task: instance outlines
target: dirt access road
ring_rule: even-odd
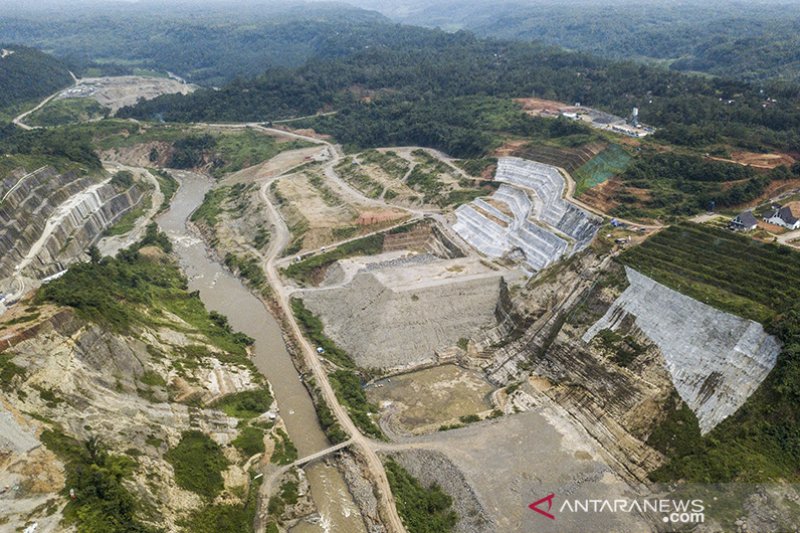
[[[271,202],[267,193],[269,186],[276,180],[287,175],[283,174],[266,179],[260,189],[260,195],[267,212],[267,216],[274,228],[274,234],[264,258],[263,266],[269,283],[275,292],[275,298],[283,313],[292,334],[296,339],[305,363],[311,371],[320,389],[322,397],[331,409],[342,429],[351,437],[352,445],[360,451],[365,460],[373,482],[377,489],[381,510],[381,515],[389,531],[395,533],[404,533],[406,530],[398,513],[395,500],[382,463],[374,448],[374,443],[360,432],[345,409],[339,402],[314,347],[309,343],[293,315],[289,301],[289,294],[278,273],[277,260],[290,241],[290,232],[275,206]],[[340,158],[341,150],[325,141],[297,134],[291,134],[292,137],[325,145],[335,154],[334,163]],[[286,132],[254,124],[239,126],[240,127],[253,127],[284,136]]]
[[[28,130],[28,131],[39,128],[29,126],[23,122],[28,116],[42,108],[68,88],[61,89],[57,92],[47,97],[43,100],[35,107],[15,117],[12,122],[18,127],[24,130]],[[70,74],[73,80],[73,87],[79,83],[79,79],[70,71]]]

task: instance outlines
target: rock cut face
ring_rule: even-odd
[[[774,367],[781,347],[778,340],[765,332],[760,324],[718,310],[664,286],[627,266],[626,272],[630,285],[611,306],[603,317],[584,334],[583,339],[587,343],[600,331],[606,329],[616,330],[626,317],[634,317],[636,326],[660,348],[666,360],[666,365],[678,394],[696,414],[702,434],[707,433],[742,406]]]

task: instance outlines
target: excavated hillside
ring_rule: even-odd
[[[662,464],[665,458],[647,443],[652,431],[682,399],[696,414],[703,434],[742,405],[774,365],[780,344],[758,324],[724,313],[669,289],[591,249],[532,281],[512,299],[513,327],[491,332],[479,344],[479,353],[487,359],[477,361],[495,385],[514,385],[510,400],[518,409],[530,409],[547,399],[556,401],[602,445],[604,450],[635,480],[645,481],[648,473]]]
[[[252,524],[254,512],[249,470],[253,454],[264,450],[274,423],[268,414],[277,410],[266,382],[250,363],[243,345],[246,340],[230,331],[222,317],[206,314],[198,297],[180,288],[181,278],[171,259],[156,247],[146,247],[123,260],[110,260],[109,266],[81,267],[82,272],[55,289],[47,285],[34,300],[21,301],[0,318],[0,486],[9,487],[0,494],[4,526],[13,529],[36,523],[38,532],[69,531],[76,526],[109,528],[110,520],[152,525],[167,531],[191,530],[193,520],[214,520],[218,513]],[[41,296],[79,300],[63,295],[85,280],[95,279],[102,286],[110,275],[130,268],[128,275],[140,280],[137,287],[151,295],[148,304],[113,303],[96,318],[87,319],[90,307],[75,309],[45,302]],[[108,299],[131,299],[134,289],[111,285]],[[97,469],[96,483],[81,477],[82,468]],[[123,482],[103,478],[108,468],[117,468]],[[190,471],[205,460],[203,479],[193,479]],[[124,312],[133,322],[124,327],[115,317]],[[150,288],[143,279],[158,279],[158,288]],[[257,442],[243,446],[244,435]],[[93,301],[90,293],[82,305]]]
[[[100,238],[105,230],[140,202],[143,196],[143,187],[136,182],[125,188],[111,183],[111,178],[83,175],[73,171],[60,173],[51,167],[43,167],[29,173],[19,169],[0,183],[0,289],[0,294],[10,294],[18,298],[19,278],[38,280],[62,271]]]
[[[632,318],[636,327],[661,349],[673,382],[680,396],[697,415],[701,432],[706,433],[737,410],[757,388],[776,364],[781,345],[776,338],[766,333],[760,324],[718,310],[666,287],[626,266],[626,275],[630,285],[602,317],[583,336],[583,340],[589,342],[602,331],[615,331]]]

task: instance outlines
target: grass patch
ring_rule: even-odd
[[[388,459],[385,463],[387,476],[397,504],[397,509],[407,530],[417,533],[446,533],[454,530],[458,519],[456,512],[452,509],[453,499],[436,484],[426,488],[400,465],[392,459]]]
[[[301,261],[293,263],[282,271],[285,275],[302,283],[311,283],[315,275],[340,259],[361,255],[374,255],[383,252],[384,234],[376,234],[345,243],[332,250],[306,258]]]
[[[220,409],[229,416],[240,419],[247,420],[257,417],[270,409],[273,399],[267,386],[259,389],[239,392],[228,395],[213,403],[213,407]]]
[[[182,488],[196,493],[211,500],[225,487],[221,473],[228,467],[228,462],[218,444],[202,432],[196,430],[184,431],[181,440],[177,446],[166,453],[164,457],[174,467],[176,483]]]
[[[276,445],[270,459],[273,464],[283,465],[287,465],[292,463],[298,459],[298,451],[286,432],[277,427],[275,431],[271,436]]]
[[[232,442],[233,446],[241,451],[245,458],[249,458],[257,454],[264,453],[265,449],[264,438],[264,430],[260,428],[252,426],[247,426],[242,428],[236,438]]]

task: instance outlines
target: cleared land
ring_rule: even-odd
[[[382,199],[390,203],[406,206],[416,206],[443,207],[465,203],[478,196],[488,195],[491,191],[481,187],[487,183],[481,178],[471,177],[444,162],[430,152],[422,149],[401,148],[391,151],[383,151],[373,150],[345,158],[334,169],[346,181],[369,198]]]
[[[280,179],[271,189],[278,202],[282,214],[292,234],[292,242],[286,253],[291,254],[306,250],[313,250],[342,240],[378,230],[395,224],[408,215],[399,209],[368,207],[348,202],[326,184],[321,173],[313,169]]]
[[[136,104],[141,99],[152,99],[160,95],[177,93],[186,94],[193,92],[194,87],[169,78],[162,78],[138,76],[122,76],[118,77],[88,78],[81,79],[76,86],[66,90],[59,95],[56,99],[75,98],[91,98],[114,113],[122,107]]]
[[[455,346],[459,339],[473,335],[496,324],[495,310],[500,296],[502,273],[488,268],[475,258],[440,260],[432,256],[421,255],[404,259],[390,258],[385,265],[377,255],[374,265],[359,272],[349,281],[342,285],[301,291],[306,306],[323,321],[327,335],[347,351],[359,367],[387,369],[405,368],[435,361],[437,351]]]
[[[493,388],[480,373],[464,369],[454,365],[443,365],[394,377],[388,380],[381,380],[367,389],[367,397],[381,408],[381,414],[389,425],[398,424],[400,429],[406,432],[420,433],[438,429],[441,425],[459,423],[461,417],[479,414],[491,409],[491,404],[487,399]]]

